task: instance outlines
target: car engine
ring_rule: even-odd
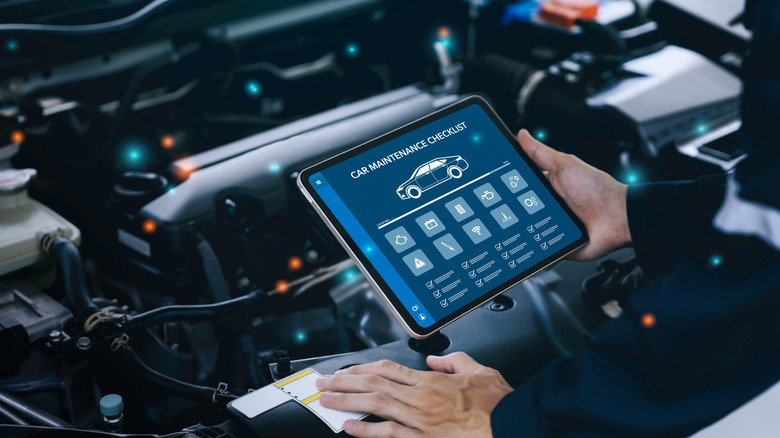
[[[216,437],[329,436],[333,433],[306,411],[280,411],[247,425],[224,408],[229,401],[311,366],[328,373],[349,365],[387,358],[425,370],[425,354],[464,351],[500,372],[516,387],[555,358],[578,354],[589,335],[620,312],[620,300],[646,283],[629,248],[588,264],[564,261],[523,282],[425,341],[410,340],[294,184],[301,169],[408,123],[473,93],[489,99],[511,130],[525,128],[550,145],[578,156],[627,184],[692,177],[731,170],[744,155],[738,136],[741,82],[737,73],[750,36],[731,21],[741,10],[727,1],[700,10],[680,1],[601,0],[581,9],[563,9],[553,0],[319,0],[71,0],[0,0],[0,436],[117,436]]]

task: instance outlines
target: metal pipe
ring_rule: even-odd
[[[25,402],[13,395],[4,391],[0,391],[0,403],[6,405],[20,414],[20,416],[36,425],[63,428],[70,428],[73,426],[68,423],[51,414],[29,404]]]
[[[0,405],[0,415],[8,419],[11,423],[19,425],[29,425],[29,423],[4,406],[5,405]]]

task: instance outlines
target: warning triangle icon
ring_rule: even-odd
[[[418,258],[414,258],[415,266],[418,270],[419,269],[423,267],[426,266],[426,263]]]

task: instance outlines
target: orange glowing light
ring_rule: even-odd
[[[280,294],[286,294],[289,290],[289,285],[287,281],[283,279],[279,279],[275,284],[275,290]]]
[[[182,182],[188,179],[191,174],[197,170],[197,165],[193,159],[187,156],[183,156],[178,158],[176,162],[172,164],[172,168],[173,178],[178,182]]]
[[[163,135],[160,140],[160,144],[164,149],[168,150],[172,149],[175,145],[176,141],[174,136],[172,135],[166,134],[168,135]]]
[[[143,221],[142,225],[142,229],[145,233],[150,234],[154,234],[157,230],[158,227],[156,222],[151,219],[147,219]]]
[[[12,143],[19,144],[23,143],[25,139],[25,134],[22,130],[16,129],[11,132],[10,136],[10,140]]]
[[[303,266],[303,261],[301,257],[297,256],[291,256],[288,261],[288,265],[289,269],[293,271],[297,271],[301,269]]]
[[[640,321],[641,325],[646,328],[651,328],[655,326],[657,321],[656,317],[654,314],[650,312],[646,312],[641,316]]]
[[[440,26],[437,30],[437,37],[442,40],[450,38],[452,33],[450,28],[447,26]]]

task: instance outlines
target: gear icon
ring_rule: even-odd
[[[398,234],[400,235],[396,235],[395,239],[395,243],[400,246],[401,246],[405,245],[408,241],[408,239],[406,236],[402,235]]]

